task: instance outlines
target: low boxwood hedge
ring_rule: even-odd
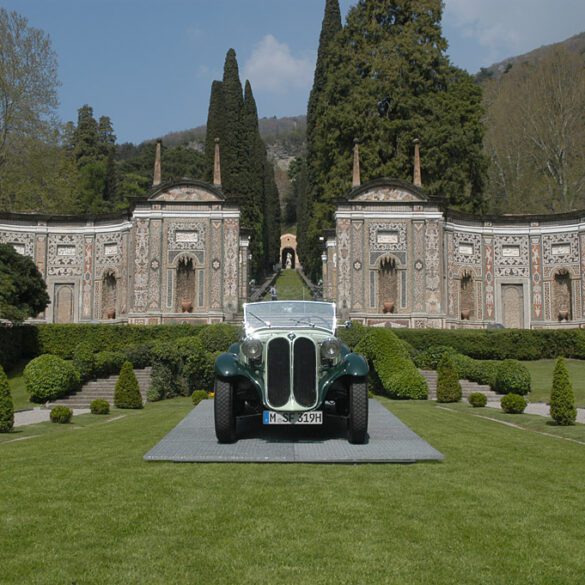
[[[73,415],[73,412],[71,408],[64,406],[55,406],[50,412],[50,418],[51,422],[59,424],[66,424],[70,422]]]
[[[500,402],[502,410],[507,413],[512,414],[522,414],[527,406],[527,402],[524,396],[517,394],[513,393],[509,393],[502,398]]]
[[[501,394],[507,394],[512,393],[523,396],[529,393],[531,388],[531,378],[528,369],[522,364],[516,360],[505,360],[498,365],[494,390]]]
[[[364,354],[368,360],[384,393],[393,398],[402,399],[428,399],[428,389],[426,381],[417,369],[405,347],[394,333],[388,329],[372,328],[359,342],[355,347],[355,351]]]

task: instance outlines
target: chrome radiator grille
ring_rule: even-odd
[[[292,392],[295,399],[301,406],[310,407],[315,403],[317,396],[317,377],[316,373],[317,361],[317,354],[316,347],[312,340],[302,337],[296,338],[292,343],[285,337],[273,339],[269,341],[267,352],[267,396],[270,404],[275,407],[282,407],[287,403]],[[293,366],[291,378],[291,362]]]

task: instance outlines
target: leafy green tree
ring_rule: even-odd
[[[361,141],[362,177],[366,180],[386,176],[413,180],[413,139],[421,139],[423,182],[426,192],[443,198],[448,204],[474,209],[480,205],[485,173],[485,161],[482,152],[483,127],[482,122],[481,89],[467,73],[451,65],[446,54],[447,43],[441,33],[442,0],[361,0],[349,12],[346,25],[329,43],[325,57],[325,80],[316,105],[316,125],[308,160],[313,200],[308,235],[312,256],[310,263],[313,268],[318,265],[318,238],[326,228],[332,227],[334,201],[349,191],[351,184],[352,150],[355,137]]]
[[[14,407],[10,391],[10,386],[4,369],[0,365],[0,433],[6,433],[11,431],[14,425]]]
[[[132,409],[139,409],[143,408],[143,404],[137,379],[132,366],[131,362],[125,362],[120,373],[120,375],[115,387],[114,403],[117,408]]]
[[[45,310],[49,302],[46,285],[34,262],[29,257],[18,254],[10,244],[0,244],[0,318],[16,323],[21,322],[30,317],[34,317]]]
[[[553,375],[553,382],[550,400],[550,414],[552,418],[558,425],[567,426],[575,424],[576,416],[575,398],[565,359],[561,357],[557,359]]]

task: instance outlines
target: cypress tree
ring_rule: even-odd
[[[78,111],[78,120],[76,128],[73,135],[74,144],[73,148],[74,156],[79,169],[86,165],[96,161],[100,152],[98,144],[98,125],[93,115],[93,109],[88,105],[84,105]]]
[[[413,181],[413,139],[421,138],[423,161],[422,170],[425,192],[441,197],[449,204],[470,208],[480,206],[485,168],[482,146],[483,137],[481,91],[469,74],[451,65],[446,54],[447,43],[441,32],[442,0],[361,0],[349,12],[346,26],[328,44],[325,59],[326,78],[316,105],[316,120],[308,162],[314,200],[308,234],[313,244],[326,228],[331,227],[334,201],[348,192],[351,186],[352,149],[354,137],[361,141],[362,176],[364,180],[387,176]],[[318,263],[318,247],[310,245],[314,264]]]
[[[110,118],[106,116],[102,116],[99,120],[98,125],[98,146],[99,158],[103,160],[106,174],[105,179],[105,188],[103,194],[104,200],[112,204],[116,198],[116,193],[117,181],[115,164],[116,144],[116,137],[114,133],[113,126]]]
[[[137,379],[131,362],[125,362],[122,367],[119,377],[115,387],[114,399],[114,403],[117,408],[132,409],[139,409],[143,408],[143,404]]]
[[[279,262],[281,226],[281,211],[279,194],[275,179],[274,168],[271,162],[266,158],[264,164],[264,212],[265,222],[264,226],[265,248],[266,250],[265,263],[266,270],[271,270],[273,264]]]
[[[8,380],[3,368],[0,365],[0,433],[6,433],[11,431],[14,425],[14,408],[12,398],[10,392],[10,388]]]
[[[449,353],[445,353],[438,364],[438,375],[436,395],[437,397],[437,402],[446,403],[457,402],[461,400],[462,392],[457,373]]]
[[[574,393],[564,357],[557,358],[553,375],[553,382],[550,400],[550,414],[552,418],[558,425],[567,426],[575,424],[576,418],[576,411]]]
[[[205,147],[205,152],[206,170],[205,177],[208,182],[212,182],[214,170],[215,140],[217,137],[221,141],[224,137],[224,112],[225,110],[223,98],[223,86],[221,81],[213,81],[211,91],[207,122],[207,129]],[[224,145],[220,143],[221,152]],[[222,167],[222,174],[226,171]]]

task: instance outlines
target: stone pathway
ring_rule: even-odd
[[[14,425],[16,427],[20,427],[50,421],[50,409],[49,409],[39,407],[34,409],[25,411],[17,412],[13,415],[15,420]],[[89,409],[73,409],[73,415],[87,414],[91,412]]]
[[[524,412],[526,414],[536,415],[546,417],[550,417],[550,406],[544,403],[529,403],[526,408]],[[585,409],[579,408],[577,410],[577,419],[576,419],[578,423],[585,424]],[[487,406],[491,408],[501,409],[499,402],[488,401]]]

